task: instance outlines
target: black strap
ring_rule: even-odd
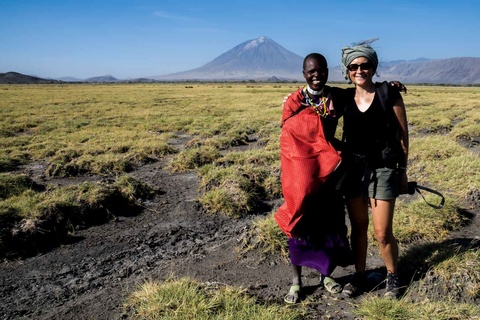
[[[393,106],[389,101],[389,94],[388,89],[389,91],[389,86],[388,82],[384,81],[379,85],[377,87],[377,94],[383,109],[388,114],[393,111]]]
[[[443,195],[439,192],[435,190],[416,184],[415,187],[416,192],[418,192],[422,197],[427,204],[432,207],[436,209],[439,209],[443,207],[445,202],[445,199]],[[420,191],[421,190],[427,191],[436,195],[440,197],[441,199],[440,204],[436,205],[432,204],[428,202]]]

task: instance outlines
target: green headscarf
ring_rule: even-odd
[[[368,59],[374,66],[374,72],[376,72],[378,65],[378,58],[376,53],[374,49],[369,44],[379,38],[375,38],[369,40],[363,41],[350,47],[348,46],[342,48],[342,53],[341,66],[342,72],[346,80],[351,83],[348,72],[347,67],[353,60],[359,57],[364,57]]]

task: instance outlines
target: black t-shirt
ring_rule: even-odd
[[[344,119],[344,127],[346,150],[353,153],[366,156],[369,159],[378,159],[382,151],[386,146],[388,141],[395,139],[395,133],[391,131],[391,126],[388,126],[391,115],[386,112],[382,107],[377,91],[370,107],[364,112],[360,112],[354,99],[355,90],[349,90],[349,94],[347,98]],[[389,101],[394,101],[401,97],[398,90],[389,90]]]

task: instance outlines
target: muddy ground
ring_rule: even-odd
[[[291,271],[287,262],[280,257],[265,257],[255,251],[245,255],[239,255],[237,249],[241,241],[246,237],[251,220],[256,218],[236,220],[206,213],[196,201],[198,194],[198,179],[194,173],[183,173],[175,174],[162,169],[163,164],[160,162],[143,166],[131,174],[135,178],[148,184],[159,191],[154,199],[141,203],[145,207],[139,214],[132,216],[118,216],[109,223],[76,231],[70,242],[47,252],[29,258],[13,261],[4,261],[0,266],[0,319],[131,319],[131,310],[126,310],[123,306],[129,294],[147,280],[162,280],[169,276],[188,276],[202,282],[215,282],[247,288],[249,293],[264,301],[281,304],[290,284]],[[352,300],[331,294],[321,287],[316,273],[306,269],[304,273],[304,283],[315,319],[356,319],[352,313],[352,302],[363,297],[361,296]],[[478,239],[480,227],[478,214],[474,214],[472,222],[452,235],[451,241]],[[368,257],[369,278],[378,283],[382,281],[385,271],[374,247]],[[337,268],[333,276],[345,281],[353,268]],[[382,293],[381,284],[378,290],[378,294]],[[274,207],[281,203],[275,202]]]

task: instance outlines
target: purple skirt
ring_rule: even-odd
[[[326,188],[317,194],[305,199],[304,208],[304,214],[293,230],[293,237],[288,240],[290,255],[290,260],[293,265],[309,267],[318,271],[325,276],[330,276],[334,269],[338,266],[345,266],[353,264],[353,259],[347,235],[347,227],[345,223],[345,208],[342,194],[332,188]]]
[[[295,237],[288,240],[290,255],[290,262],[294,265],[309,267],[318,271],[325,276],[330,276],[331,274],[337,266],[346,266],[352,264],[352,256],[347,237],[341,233],[339,234],[329,234],[318,237],[309,237],[301,238]]]

